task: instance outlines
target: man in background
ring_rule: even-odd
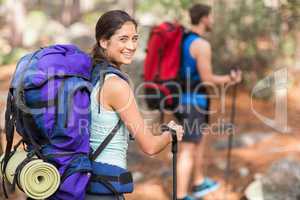
[[[178,179],[177,184],[177,196],[179,200],[191,200],[202,197],[209,193],[218,189],[219,185],[216,181],[204,176],[202,167],[203,161],[204,143],[205,137],[201,128],[203,125],[208,124],[209,99],[204,87],[200,87],[206,84],[216,84],[220,85],[237,83],[241,81],[241,71],[231,71],[229,75],[217,75],[212,72],[212,64],[211,60],[212,56],[211,44],[203,37],[204,34],[212,30],[213,20],[211,13],[211,7],[201,4],[196,4],[189,9],[189,13],[191,22],[191,28],[189,33],[184,37],[182,45],[182,65],[180,71],[180,75],[183,80],[189,80],[190,84],[187,84],[188,90],[183,93],[182,98],[182,102],[184,133],[183,141],[180,145],[177,166],[177,175]],[[192,181],[192,195],[188,196],[190,181]]]

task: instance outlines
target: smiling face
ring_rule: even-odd
[[[121,28],[116,31],[109,39],[101,39],[99,42],[101,46],[105,51],[106,56],[108,60],[112,63],[118,65],[116,66],[120,66],[123,64],[129,64],[132,62],[134,54],[137,48],[138,44],[138,36],[137,32],[136,27],[133,23],[128,21],[123,24]]]

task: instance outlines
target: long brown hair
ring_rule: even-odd
[[[101,46],[99,42],[100,39],[105,39],[107,40],[111,38],[117,30],[121,28],[124,23],[129,22],[127,21],[132,22],[135,26],[137,29],[137,23],[129,14],[124,11],[120,10],[112,10],[105,13],[99,18],[95,28],[95,34],[96,44],[95,44],[91,53],[93,59],[93,63],[94,65],[99,62],[107,59],[105,55],[104,49]]]

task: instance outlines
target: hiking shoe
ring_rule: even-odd
[[[202,184],[194,186],[192,190],[193,194],[193,196],[197,198],[205,196],[205,195],[218,189],[219,188],[219,184],[215,181],[211,179],[207,178],[205,178]]]

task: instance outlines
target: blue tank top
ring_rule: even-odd
[[[190,33],[184,40],[182,44],[182,54],[181,56],[182,60],[180,70],[180,77],[182,80],[186,80],[188,78],[193,81],[199,81],[201,80],[199,74],[197,70],[197,65],[196,61],[192,56],[190,53],[190,47],[192,43],[193,42],[198,39],[200,38],[200,36],[194,33]]]
[[[200,83],[201,79],[197,69],[197,63],[190,53],[190,48],[192,43],[196,40],[201,38],[200,36],[194,33],[189,33],[184,39],[183,43],[182,44],[182,58],[180,70],[180,79],[185,80],[189,79],[193,85],[193,83]],[[201,107],[206,109],[208,105],[208,102],[206,94],[201,94],[190,92],[192,93],[183,93],[180,98],[180,103],[183,105],[197,105]]]

